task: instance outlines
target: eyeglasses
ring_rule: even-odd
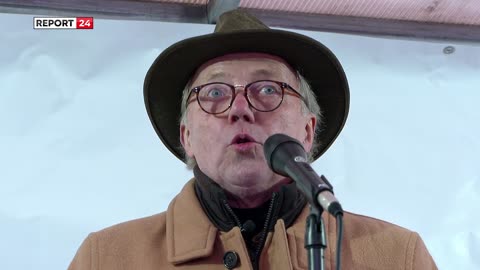
[[[225,112],[231,107],[236,96],[235,92],[237,87],[243,87],[245,91],[244,95],[249,105],[256,110],[262,112],[269,112],[278,108],[281,104],[285,94],[298,97],[305,102],[305,101],[302,95],[287,83],[269,80],[262,80],[252,82],[244,86],[240,85],[231,85],[226,83],[216,82],[207,83],[193,88],[189,92],[187,107],[194,99],[190,100],[192,93],[196,93],[196,100],[203,111],[210,114],[219,114]]]

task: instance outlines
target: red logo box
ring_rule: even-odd
[[[93,29],[94,27],[94,18],[92,17],[77,17],[76,20],[76,29]]]

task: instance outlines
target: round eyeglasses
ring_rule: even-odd
[[[285,94],[298,97],[305,102],[305,101],[302,95],[287,83],[269,80],[262,80],[252,82],[244,86],[240,85],[231,85],[226,83],[216,82],[207,83],[193,88],[189,92],[187,107],[194,99],[190,100],[192,93],[196,93],[196,100],[203,111],[210,114],[219,114],[225,112],[231,107],[236,96],[235,92],[237,87],[244,87],[244,95],[249,105],[256,110],[262,112],[269,112],[278,108],[281,104]]]

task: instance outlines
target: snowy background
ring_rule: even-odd
[[[32,30],[32,15],[0,14],[0,269],[66,269],[80,244],[88,233],[120,222],[161,212],[192,175],[161,143],[150,124],[144,107],[142,89],[144,76],[151,63],[164,48],[184,38],[212,32],[215,26],[205,25],[109,20],[95,20],[95,30]],[[314,163],[314,168],[330,180],[345,209],[389,221],[420,233],[440,269],[480,270],[480,66],[480,44],[468,44],[387,39],[326,33],[299,31],[322,42],[334,51],[345,68],[351,87],[351,110],[345,129],[336,142],[325,155]],[[443,54],[445,46],[455,46],[455,53]]]

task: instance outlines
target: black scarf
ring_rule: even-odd
[[[212,223],[221,231],[228,231],[238,225],[225,203],[227,199],[225,193],[221,187],[206,175],[196,166],[194,169],[194,175],[196,179],[195,184],[195,191],[204,211],[207,215]],[[293,182],[283,186],[280,191],[276,193],[276,198],[272,206],[272,217],[268,231],[272,231],[275,224],[278,219],[283,219],[286,228],[292,225],[295,220],[304,208],[307,201],[303,194],[296,188],[296,184]],[[232,209],[243,225],[247,220],[251,220],[255,223],[256,231],[261,230],[263,226],[262,222],[265,220],[265,216],[270,206],[271,199],[259,207],[251,209]]]

